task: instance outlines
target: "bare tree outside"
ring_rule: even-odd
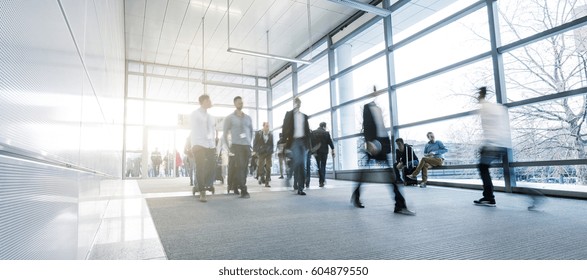
[[[556,94],[587,86],[587,27],[582,27],[571,31],[559,34],[514,50],[503,55],[506,90],[508,102],[543,96]],[[587,95],[563,98],[512,108],[510,114],[514,147],[514,156],[516,161],[531,161],[577,159],[585,159],[587,140],[586,123]],[[518,0],[516,1],[498,1],[500,30],[503,44],[519,40],[542,31],[548,30],[587,15],[587,0]],[[587,184],[587,166],[578,166],[565,166],[520,168],[516,170],[519,179],[524,180],[541,179],[546,182]]]

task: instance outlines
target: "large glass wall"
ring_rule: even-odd
[[[199,108],[198,97],[206,92],[211,98],[213,106],[208,112],[216,118],[217,138],[222,139],[222,120],[234,111],[233,98],[241,95],[244,105],[243,111],[252,117],[254,129],[260,129],[262,122],[269,120],[268,100],[269,92],[267,79],[242,75],[209,71],[204,75],[202,70],[158,65],[129,61],[125,117],[125,177],[168,177],[187,176],[182,167],[185,159],[184,148],[190,131],[189,116],[193,110]],[[156,172],[151,156],[159,152],[162,162],[159,167],[159,172]]]
[[[394,138],[401,137],[416,148],[421,157],[426,140],[426,132],[431,131],[449,147],[445,167],[430,172],[431,181],[481,185],[475,166],[482,137],[475,96],[476,88],[487,85],[491,90],[490,101],[503,103],[509,109],[514,156],[506,162],[514,173],[513,181],[505,182],[502,168],[491,169],[497,184],[509,187],[533,187],[561,190],[587,191],[586,136],[580,132],[585,130],[587,101],[587,30],[582,19],[587,15],[587,0],[497,1],[456,0],[443,2],[445,6],[415,11],[409,4],[392,13],[391,21],[376,20],[370,15],[364,15],[363,25],[348,25],[358,29],[345,37],[333,35],[328,46],[329,55],[315,59],[316,63],[285,74],[273,88],[273,117],[277,122],[291,107],[291,98],[299,95],[302,100],[302,111],[306,110],[315,126],[319,118],[330,119],[338,155],[333,166],[336,171],[350,171],[366,168],[360,153],[363,143],[361,132],[362,106],[373,100],[382,107],[387,128]],[[325,69],[328,64],[329,76],[323,76],[326,72],[315,73],[315,69]],[[385,29],[391,29],[390,36],[384,37]],[[332,98],[323,102],[322,97]],[[498,48],[492,52],[492,45]]]

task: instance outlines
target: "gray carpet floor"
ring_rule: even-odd
[[[529,199],[525,195],[496,193],[498,206],[494,208],[473,205],[472,201],[480,197],[481,191],[437,187],[419,188],[409,187],[403,188],[409,207],[417,212],[416,216],[394,215],[392,196],[387,186],[379,184],[367,184],[362,195],[366,209],[356,209],[348,203],[353,183],[333,180],[323,189],[313,187],[306,196],[300,196],[284,188],[274,188],[270,191],[252,191],[250,200],[221,192],[208,197],[208,203],[202,203],[190,193],[180,196],[148,198],[147,203],[168,259],[208,260],[484,260],[587,260],[587,222],[584,217],[587,212],[587,202],[580,200],[546,198],[539,211],[528,211]],[[167,186],[168,190],[185,191],[190,187],[180,186]],[[157,182],[139,181],[142,190],[147,185]]]

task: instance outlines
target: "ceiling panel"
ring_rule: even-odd
[[[227,1],[222,0],[125,0],[125,24],[127,59],[188,67],[188,49],[189,51],[189,66],[202,68],[202,44],[205,44],[205,69],[233,73],[241,73],[266,77],[284,66],[286,62],[237,54],[228,53]],[[307,4],[307,0],[230,0],[230,47],[260,52],[267,52],[267,31],[269,31],[269,52],[283,56],[294,57],[309,47],[310,43],[320,39],[357,11],[357,10],[326,0],[310,0],[311,28],[311,39],[309,38]],[[413,0],[404,7],[409,16],[399,23],[408,26],[410,17],[422,16],[452,0]],[[205,15],[205,21],[204,42],[202,42],[202,19]]]

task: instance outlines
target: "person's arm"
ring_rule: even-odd
[[[441,155],[447,152],[448,152],[448,150],[441,141],[438,140],[436,141],[439,149],[436,151],[435,152],[436,155]]]
[[[228,115],[224,120],[223,135],[224,143],[226,146],[228,151],[230,151],[230,144],[228,140],[228,136],[231,128],[230,117],[230,115]]]

